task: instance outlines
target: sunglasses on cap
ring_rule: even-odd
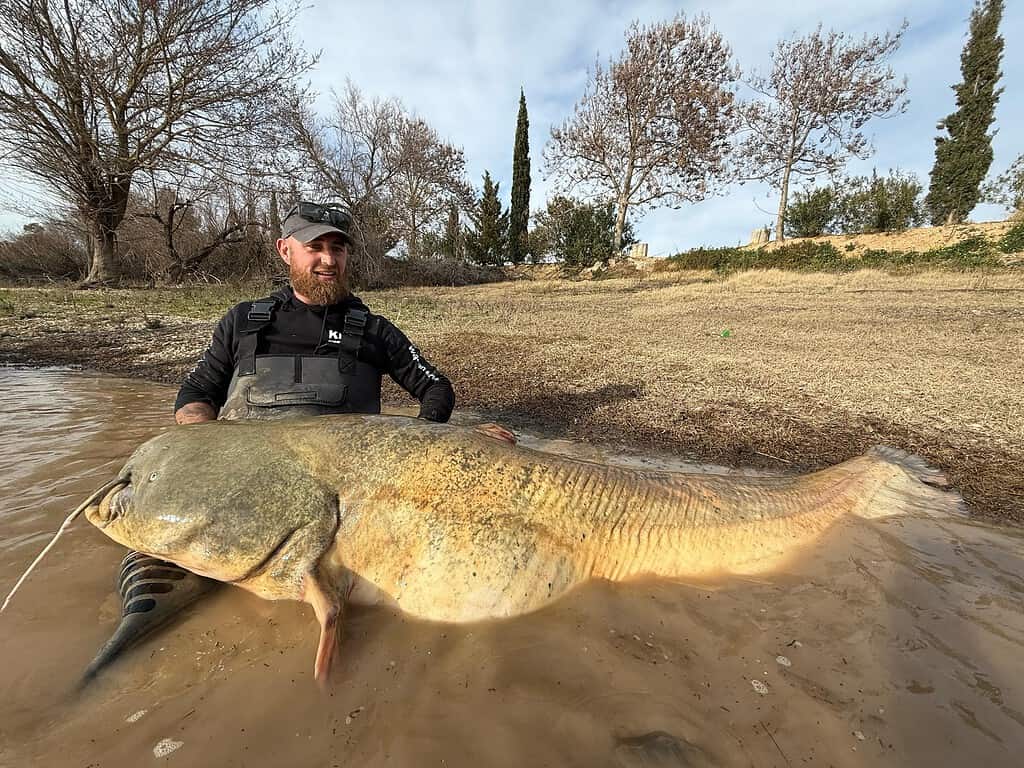
[[[284,218],[286,219],[296,214],[302,219],[311,223],[326,223],[343,231],[347,232],[352,224],[352,217],[347,211],[339,207],[322,205],[308,202],[301,202],[291,208]]]

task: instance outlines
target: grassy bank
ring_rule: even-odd
[[[849,274],[755,271],[725,277],[708,272],[679,272],[588,282],[533,280],[459,288],[391,290],[361,294],[371,307],[398,323],[455,382],[460,406],[487,412],[502,420],[557,435],[669,450],[713,462],[803,471],[841,461],[876,443],[892,444],[921,455],[946,470],[976,511],[989,517],[1024,522],[1024,314],[1024,274],[1018,270],[922,271],[901,277],[866,269]],[[235,288],[83,292],[55,288],[0,290],[0,356],[7,361],[72,364],[168,382],[178,382],[206,345],[214,322],[229,305],[261,291]],[[386,396],[400,402],[405,394],[391,386]]]
[[[712,270],[720,274],[756,269],[778,269],[801,272],[845,273],[868,269],[902,272],[910,270],[935,270],[964,271],[1007,268],[1019,264],[1024,256],[1024,222],[997,222],[988,224],[925,228],[898,233],[883,233],[863,235],[843,235],[775,242],[758,247],[697,248],[671,256],[655,266],[659,270]]]

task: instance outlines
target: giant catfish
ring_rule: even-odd
[[[274,422],[215,422],[174,428],[142,445],[128,460],[114,485],[85,508],[88,519],[114,540],[143,553],[176,563],[197,574],[240,586],[268,599],[296,599],[310,603],[322,628],[314,668],[316,679],[325,680],[335,651],[337,627],[346,603],[388,603],[415,617],[452,623],[511,616],[536,609],[590,578],[624,580],[642,576],[682,577],[763,569],[848,514],[869,518],[903,514],[949,514],[963,511],[960,496],[931,487],[945,485],[944,476],[914,456],[883,446],[823,471],[795,477],[738,477],[626,468],[561,457],[504,442],[473,430],[403,417],[336,415]]]

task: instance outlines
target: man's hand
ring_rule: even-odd
[[[212,406],[204,402],[194,402],[184,405],[175,412],[175,420],[178,425],[200,423],[216,420],[216,414]]]
[[[476,431],[486,436],[504,441],[512,445],[516,445],[516,438],[514,433],[499,424],[493,423],[487,423],[476,426]]]

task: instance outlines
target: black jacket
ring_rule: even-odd
[[[454,393],[450,381],[427,361],[401,330],[385,318],[371,314],[358,358],[387,374],[421,403],[419,417],[438,422],[447,422],[454,407]],[[351,296],[328,307],[307,305],[296,298],[290,286],[272,295],[280,301],[269,325],[261,332],[257,355],[338,355],[337,340],[341,330],[344,316],[350,308],[368,309],[357,297]],[[219,411],[226,399],[229,385],[238,360],[239,329],[244,328],[250,302],[244,302],[232,308],[217,324],[211,344],[181,385],[175,404],[175,411],[192,402],[206,402]]]

